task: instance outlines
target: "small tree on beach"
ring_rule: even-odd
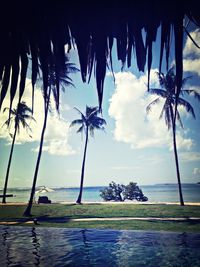
[[[183,129],[183,126],[178,108],[180,106],[182,107],[195,118],[195,114],[193,108],[189,102],[182,97],[185,95],[189,95],[193,96],[200,101],[200,93],[195,90],[191,89],[185,89],[183,88],[185,84],[189,77],[182,79],[182,89],[177,97],[176,82],[176,76],[174,73],[174,67],[172,67],[165,76],[163,73],[157,73],[158,75],[159,81],[161,88],[150,88],[148,93],[153,94],[159,96],[149,104],[146,109],[147,113],[151,112],[151,107],[156,104],[160,102],[161,99],[164,99],[164,104],[159,118],[165,117],[165,121],[169,131],[172,128],[173,144],[174,153],[176,169],[180,201],[180,205],[184,206],[184,203],[182,191],[180,174],[178,156],[176,140],[176,122],[177,120]]]
[[[110,185],[102,190],[100,190],[100,196],[106,201],[124,201],[122,194],[122,193],[124,190],[124,185],[120,184],[118,184],[112,181],[112,182],[108,184]]]
[[[2,111],[5,112],[7,109],[9,112],[9,117],[3,125],[4,127],[4,125],[9,129],[13,121],[14,125],[14,134],[10,134],[12,141],[10,153],[6,174],[3,192],[3,196],[2,203],[6,203],[6,195],[10,169],[12,158],[15,142],[17,134],[21,133],[20,132],[20,125],[28,131],[28,130],[31,131],[31,129],[29,125],[26,121],[29,120],[33,120],[35,121],[32,115],[31,116],[32,111],[26,104],[24,101],[19,103],[18,104],[16,109],[12,109],[6,108]]]
[[[119,201],[132,200],[143,201],[147,201],[148,199],[143,193],[141,189],[137,185],[137,183],[131,182],[128,185],[118,184],[112,181],[113,182],[109,183],[109,186],[101,190],[100,191],[100,196],[106,201]]]
[[[104,130],[104,126],[106,123],[106,121],[102,118],[98,116],[99,112],[99,108],[97,107],[90,107],[86,106],[86,110],[84,115],[79,109],[75,108],[80,114],[82,118],[72,121],[70,127],[77,125],[81,126],[78,128],[77,133],[81,133],[84,132],[86,137],[85,140],[85,145],[83,157],[82,167],[81,171],[80,190],[76,203],[81,205],[83,187],[84,177],[85,165],[87,149],[89,134],[89,132],[92,137],[94,136],[94,130],[96,129],[100,130]]]
[[[138,185],[136,184],[138,183],[130,182],[128,185],[124,186],[123,195],[124,199],[131,200],[143,201],[147,201],[148,199],[143,193],[141,187],[140,189]]]

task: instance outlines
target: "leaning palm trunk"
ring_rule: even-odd
[[[183,206],[184,206],[184,204],[182,192],[181,182],[180,175],[179,167],[178,156],[176,142],[176,132],[173,126],[173,141],[174,153],[175,159],[176,169],[178,184],[179,191],[180,205]]]
[[[86,134],[85,145],[83,159],[82,166],[81,175],[80,190],[79,195],[76,202],[77,204],[81,204],[82,196],[83,186],[84,176],[85,166],[86,154],[87,150],[88,138],[88,126],[86,129]]]
[[[172,107],[170,108],[171,112],[172,122],[173,140],[173,144],[175,160],[176,169],[178,184],[179,191],[180,205],[183,206],[184,206],[184,202],[183,197],[181,184],[180,173],[179,166],[178,155],[176,141],[176,123],[177,109],[177,105],[176,103],[175,108],[174,117],[173,115],[173,111]]]
[[[45,132],[46,128],[48,115],[49,105],[50,96],[50,92],[49,90],[48,100],[47,98],[47,103],[45,105],[45,111],[43,127],[41,135],[40,144],[36,166],[33,181],[30,197],[28,205],[23,214],[23,216],[31,216],[31,210],[35,193],[35,190],[39,168],[42,152],[44,137]]]
[[[13,152],[15,141],[17,131],[17,127],[15,127],[15,131],[14,134],[11,148],[10,155],[8,163],[6,175],[5,182],[4,186],[3,195],[2,203],[6,203],[6,196],[8,181],[10,169],[12,158]]]

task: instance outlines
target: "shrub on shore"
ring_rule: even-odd
[[[132,200],[143,201],[148,201],[148,198],[145,196],[144,195],[142,191],[137,184],[138,183],[131,182],[127,185],[120,184],[116,184],[116,183],[112,181],[109,185],[109,186],[101,190],[100,191],[100,196],[106,201],[119,201]]]

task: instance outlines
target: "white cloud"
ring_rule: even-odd
[[[183,62],[183,70],[186,72],[190,72],[195,73],[200,76],[200,60],[199,58],[197,59],[184,59]]]
[[[121,141],[130,144],[132,148],[136,148],[138,149],[150,147],[159,147],[168,146],[170,149],[172,144],[171,131],[167,130],[164,119],[159,120],[159,116],[161,112],[163,102],[153,106],[151,111],[147,117],[146,110],[147,105],[157,97],[155,96],[146,94],[147,90],[146,83],[147,79],[146,74],[138,78],[133,74],[129,72],[123,73],[115,73],[116,85],[116,89],[110,100],[109,114],[115,121],[114,137],[117,141]],[[186,149],[190,149],[193,144],[192,140],[185,137],[187,133],[182,131],[177,134],[177,143],[179,148]],[[157,79],[155,75],[152,75],[152,82],[156,85]]]
[[[55,111],[53,104],[52,105],[52,113],[49,113],[45,135],[43,150],[53,155],[68,155],[76,153],[69,144],[68,140],[70,135],[69,122],[64,121],[62,118],[62,112],[59,118],[58,114]],[[33,116],[37,122],[31,121],[30,126],[33,131],[28,133],[33,137],[31,139],[24,128],[21,127],[20,133],[16,139],[16,144],[21,144],[29,142],[39,142],[40,140],[44,117],[43,99],[41,91],[38,87],[35,89],[34,112]],[[29,79],[27,79],[26,84],[26,89],[22,101],[25,101],[30,108],[32,104],[31,99],[31,84]],[[11,140],[8,130],[4,126],[0,132],[0,138],[5,138],[10,144]],[[7,95],[3,105],[2,110],[6,107],[9,107],[9,95]],[[8,118],[8,114],[4,113],[0,113],[2,123]],[[13,103],[13,108],[16,107],[17,100],[16,97]],[[69,110],[69,108],[66,104],[61,111],[64,110]],[[12,125],[10,132],[14,132],[14,125]],[[38,151],[38,148],[34,148],[33,151]],[[54,103],[53,99],[51,102]]]
[[[183,131],[181,132],[177,132],[176,137],[177,142],[177,146],[179,149],[183,149],[190,150],[194,145],[194,141],[192,139],[188,138],[187,138],[181,134],[187,133],[187,131]],[[172,145],[171,143],[170,150],[174,149],[172,147]]]
[[[186,72],[190,72],[195,73],[200,76],[200,49],[196,47],[189,37],[187,37],[186,43],[183,52],[184,57],[183,64],[183,70]],[[200,45],[200,31],[198,30],[194,30],[196,31],[190,32],[190,34],[197,44]]]
[[[190,56],[192,55],[200,57],[199,56],[199,48],[197,48],[189,37],[187,37],[186,43],[183,51],[183,55],[186,56]],[[200,32],[198,28],[197,30],[196,30],[192,32],[190,32],[190,34],[194,41],[200,46]]]
[[[140,167],[138,166],[132,166],[134,167],[130,166],[114,166],[110,168],[113,170],[123,171],[126,170],[124,171],[128,170],[126,171],[131,170],[140,169]]]
[[[193,169],[193,174],[196,175],[200,174],[200,168],[197,168],[197,167]]]
[[[65,172],[70,173],[80,173],[80,169],[76,169],[78,170],[74,169],[69,170],[69,169]]]
[[[190,162],[195,161],[200,161],[200,152],[191,152],[187,151],[189,152],[181,152],[179,153],[179,157],[181,161],[186,161]]]

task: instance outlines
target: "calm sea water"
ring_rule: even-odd
[[[80,267],[85,266],[89,267],[92,266],[116,267],[114,266],[127,267],[131,266],[138,267],[163,267],[167,266],[180,267],[195,267],[200,266],[200,234],[160,232],[106,230],[90,229],[92,230],[82,229],[42,228],[23,227],[0,226],[0,267],[11,266],[18,266],[22,267],[33,266],[53,267],[64,266]]]
[[[143,192],[148,198],[150,202],[179,202],[178,188],[176,184],[158,184],[156,185],[146,185],[140,186]],[[60,202],[64,201],[75,202],[77,198],[79,192],[79,188],[54,188],[55,191],[50,193],[40,194],[41,195],[45,195],[49,197],[53,202]],[[182,185],[184,200],[187,202],[200,202],[200,184],[184,184]],[[27,202],[29,198],[30,194],[30,189],[18,188],[8,189],[8,193],[14,194],[14,197],[10,198],[6,198],[8,202]],[[94,202],[102,201],[102,199],[99,195],[101,190],[105,187],[85,187],[83,191],[83,201]],[[36,193],[36,200],[38,199],[38,195]],[[0,194],[2,194],[2,191],[0,191]]]

